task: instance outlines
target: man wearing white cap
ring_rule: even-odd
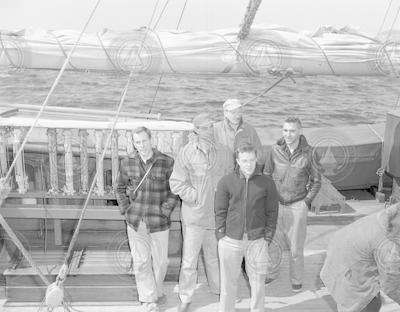
[[[228,99],[223,103],[224,116],[224,120],[217,122],[214,126],[214,133],[216,142],[218,142],[228,147],[231,151],[233,155],[237,148],[243,143],[248,143],[255,147],[258,156],[257,159],[259,163],[263,163],[263,159],[262,146],[256,130],[249,124],[243,121],[243,106],[239,99]]]
[[[178,308],[180,312],[189,311],[189,307],[197,283],[197,266],[200,250],[203,249],[206,270],[210,291],[215,294],[219,294],[220,283],[219,278],[219,269],[217,249],[217,241],[215,236],[214,199],[216,186],[221,177],[233,170],[233,161],[232,156],[228,148],[214,142],[213,127],[213,121],[207,113],[201,113],[193,119],[195,138],[182,148],[176,160],[170,180],[170,186],[173,193],[179,195],[182,200],[181,214],[183,238],[183,247],[182,264],[179,279],[179,295],[181,302]]]

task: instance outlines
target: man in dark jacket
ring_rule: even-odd
[[[218,248],[221,276],[220,312],[231,312],[235,310],[235,303],[238,279],[240,274],[243,257],[246,261],[246,268],[251,288],[251,312],[264,311],[264,283],[267,271],[268,245],[272,240],[275,233],[278,211],[278,199],[276,189],[273,181],[270,177],[263,175],[257,164],[257,153],[254,147],[245,143],[236,150],[236,159],[238,166],[235,171],[223,177],[218,184],[215,199],[215,212],[216,234],[218,241]]]
[[[143,126],[133,130],[133,142],[137,152],[121,160],[116,196],[121,213],[126,216],[128,238],[133,260],[133,265],[139,298],[146,311],[158,311],[157,303],[160,304],[167,300],[162,288],[168,265],[168,246],[170,222],[170,216],[179,197],[171,193],[169,182],[174,162],[172,158],[151,147],[151,131]]]
[[[297,118],[287,118],[283,125],[283,137],[275,144],[272,147],[270,155],[267,159],[264,169],[264,173],[272,176],[276,184],[279,196],[279,212],[277,238],[281,238],[280,243],[287,242],[290,252],[290,277],[293,291],[297,292],[302,290],[304,263],[304,245],[306,236],[307,214],[312,201],[318,192],[321,186],[321,177],[318,168],[318,162],[312,148],[307,142],[306,138],[301,133],[301,121]],[[269,276],[272,280],[277,277],[277,271]]]

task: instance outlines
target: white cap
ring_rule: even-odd
[[[242,106],[240,100],[236,99],[229,99],[224,102],[223,107],[224,110],[228,110],[229,111],[234,110]]]

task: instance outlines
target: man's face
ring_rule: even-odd
[[[212,139],[214,134],[213,128],[213,124],[211,123],[207,125],[203,125],[196,128],[196,133],[197,133],[199,137],[203,138]]]
[[[257,162],[257,158],[255,152],[243,152],[238,154],[238,158],[236,160],[240,168],[244,175],[250,176],[254,171],[256,167]]]
[[[149,155],[152,151],[151,141],[147,133],[145,132],[141,132],[137,133],[134,133],[133,136],[133,142],[135,147],[139,153],[141,155],[145,155],[145,156]]]
[[[296,142],[299,138],[301,133],[301,129],[299,125],[296,123],[289,123],[285,122],[282,129],[283,133],[283,137],[287,145],[288,144],[292,144]]]
[[[242,107],[239,107],[233,110],[224,110],[224,115],[230,122],[234,124],[238,124],[241,120],[242,119],[243,111]]]

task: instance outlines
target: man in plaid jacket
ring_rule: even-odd
[[[133,131],[133,142],[137,152],[121,161],[116,195],[121,214],[126,216],[128,238],[133,260],[133,264],[139,299],[148,311],[158,311],[157,305],[165,301],[166,297],[163,292],[162,285],[166,274],[168,263],[168,245],[170,222],[170,216],[176,204],[178,197],[170,192],[169,179],[173,168],[174,160],[170,157],[151,147],[151,131],[144,127],[139,127]]]

